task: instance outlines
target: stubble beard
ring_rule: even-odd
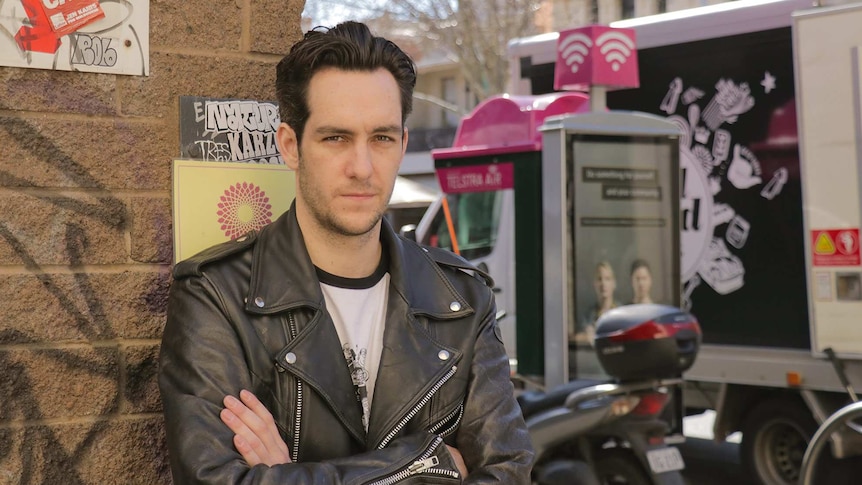
[[[308,211],[321,229],[335,236],[350,237],[357,237],[368,235],[383,218],[383,210],[376,210],[367,222],[361,225],[352,225],[344,219],[352,216],[336,214],[332,207],[326,204],[324,196],[313,185],[300,176],[298,189],[301,193]]]

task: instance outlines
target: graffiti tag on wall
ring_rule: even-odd
[[[0,66],[133,75],[149,75],[149,0],[0,0]]]

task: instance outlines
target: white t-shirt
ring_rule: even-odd
[[[385,265],[381,264],[372,276],[356,279],[339,277],[325,272],[317,268],[317,273],[328,311],[331,316],[342,345],[342,350],[355,387],[357,401],[362,410],[363,424],[367,432],[374,387],[382,351],[386,305],[390,278]]]

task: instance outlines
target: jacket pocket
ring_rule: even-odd
[[[427,449],[412,462],[402,469],[392,474],[368,483],[367,485],[387,485],[417,483],[448,483],[457,484],[461,483],[461,477],[445,448],[441,449],[443,438],[437,435]],[[440,453],[444,456],[446,460],[441,460]]]
[[[454,433],[458,428],[462,419],[464,411],[464,404],[462,402],[435,424],[428,428],[428,432],[436,434],[444,438]]]

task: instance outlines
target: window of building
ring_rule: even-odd
[[[457,84],[454,77],[446,77],[441,80],[441,98],[446,102],[452,105],[458,106],[457,88]],[[456,127],[460,121],[460,117],[457,113],[447,109],[443,109],[442,127]]]
[[[621,0],[621,18],[626,19],[635,17],[635,7],[634,0]]]

